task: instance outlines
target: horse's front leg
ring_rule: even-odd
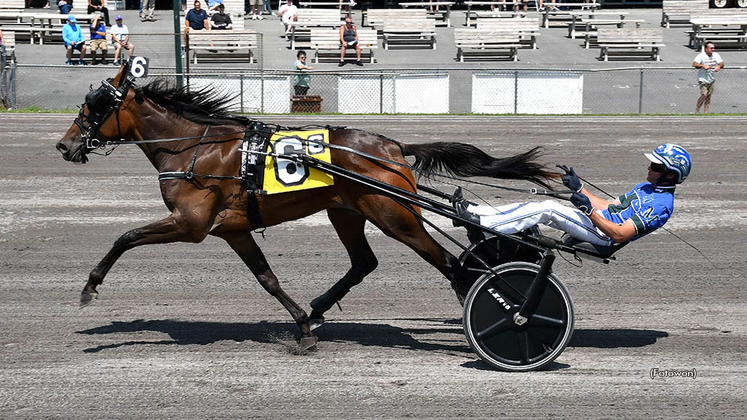
[[[173,215],[149,225],[131,230],[125,233],[118,238],[111,249],[90,273],[88,281],[81,294],[80,303],[81,307],[87,306],[98,297],[97,286],[103,283],[104,278],[114,264],[124,252],[138,246],[149,244],[159,244],[175,242],[199,242],[207,236],[207,229],[197,229],[190,225],[181,222]]]
[[[245,263],[255,276],[264,289],[281,303],[291,315],[300,328],[301,336],[299,343],[299,350],[304,351],[309,350],[317,344],[317,337],[311,331],[307,314],[281,287],[277,278],[271,269],[263,253],[252,237],[250,231],[238,232],[225,232],[219,231],[212,233],[227,241],[229,245]]]

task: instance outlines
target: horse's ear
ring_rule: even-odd
[[[125,81],[129,73],[129,68],[130,66],[129,61],[125,61],[117,75],[114,79],[113,81],[113,85],[117,87],[121,87],[121,83]]]
[[[121,72],[122,78],[127,78],[129,74],[130,70],[130,61],[128,60],[129,61],[125,61],[122,67],[122,71]],[[125,79],[121,79],[119,80],[123,80]]]

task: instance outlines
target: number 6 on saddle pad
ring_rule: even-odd
[[[334,185],[334,177],[315,168],[310,168],[295,160],[279,156],[268,155],[265,160],[264,179],[263,189],[267,195],[322,187]],[[311,130],[309,131],[297,131],[277,132],[270,138],[271,148],[275,155],[304,154],[331,164],[330,148],[324,146],[328,143],[329,134],[328,130]]]

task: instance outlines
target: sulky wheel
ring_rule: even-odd
[[[551,272],[548,276],[547,284],[536,309],[525,324],[519,327],[514,321],[514,314],[518,312],[528,290],[540,268],[537,264],[519,262],[505,264],[494,268],[497,276],[489,272],[478,279],[471,288],[464,303],[463,314],[463,323],[466,336],[470,345],[483,361],[498,369],[508,371],[527,371],[539,369],[550,363],[561,354],[570,340],[574,325],[574,313],[572,301],[566,288]]]
[[[510,240],[501,238],[497,236],[492,236],[473,244],[459,256],[459,261],[468,273],[470,281],[475,281],[481,276],[489,271],[484,265],[479,262],[475,256],[479,257],[483,261],[490,267],[494,267],[511,262],[527,262],[539,264],[543,254],[536,250],[522,245]]]

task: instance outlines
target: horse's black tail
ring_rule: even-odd
[[[526,152],[505,158],[496,158],[492,157],[476,147],[468,144],[452,142],[438,142],[423,144],[402,144],[404,156],[414,156],[416,160],[413,166],[425,172],[443,172],[460,177],[468,177],[481,176],[505,179],[527,180],[550,189],[553,189],[546,181],[559,178],[562,174],[547,170],[545,166],[535,161],[541,154],[541,147],[535,147]]]

